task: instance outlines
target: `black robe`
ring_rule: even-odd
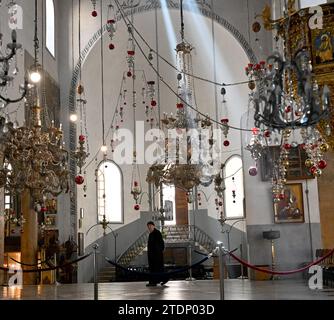
[[[161,232],[159,230],[155,229],[149,234],[147,249],[148,247],[148,259],[149,269],[150,273],[162,273],[164,270],[164,265],[163,252],[165,247]],[[163,279],[163,275],[156,275],[152,278],[151,276],[150,282],[157,283]]]

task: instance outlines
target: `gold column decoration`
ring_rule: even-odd
[[[28,189],[25,189],[21,196],[21,204],[23,216],[26,221],[23,225],[23,231],[21,237],[21,261],[27,264],[37,264],[38,248],[38,229],[37,214],[33,208],[33,203],[32,198]],[[23,285],[35,285],[37,278],[37,273],[23,273]],[[35,269],[36,267],[22,266],[23,270],[26,269]]]

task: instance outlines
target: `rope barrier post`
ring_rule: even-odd
[[[185,281],[195,281],[196,279],[192,277],[192,267],[191,269],[192,263],[192,247],[191,242],[188,247],[188,255],[189,263],[188,261],[189,267],[189,277],[185,279],[187,280]]]
[[[223,252],[224,250],[223,243],[219,241],[217,242],[218,246],[219,256],[219,261],[220,279],[220,300],[225,300],[224,287],[224,278],[225,274],[224,257]]]
[[[98,268],[97,255],[97,250],[99,246],[96,242],[93,246],[94,252],[93,263],[94,281],[94,300],[98,300],[98,290],[97,273]]]

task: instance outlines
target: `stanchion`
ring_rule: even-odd
[[[94,300],[98,300],[98,290],[97,273],[98,268],[97,255],[97,250],[99,246],[96,242],[93,246],[94,252],[94,261],[93,265],[94,277]]]
[[[224,257],[223,252],[224,248],[222,242],[218,242],[219,258],[220,282],[220,300],[224,300],[225,299],[224,290],[224,278],[225,274]]]
[[[196,279],[192,277],[192,267],[191,269],[192,261],[192,248],[191,243],[188,247],[188,255],[189,263],[188,263],[190,268],[189,269],[189,277],[185,279],[187,280],[185,281],[195,281]]]

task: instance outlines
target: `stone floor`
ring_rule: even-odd
[[[200,280],[198,281],[172,281],[163,287],[146,287],[144,282],[112,283],[107,283],[99,284],[99,300],[220,300],[219,281],[215,280]],[[281,300],[285,299],[290,300],[334,300],[334,289],[310,290],[305,281],[289,280],[261,281],[236,280],[225,280],[225,300]],[[93,284],[68,284],[66,285],[51,285],[35,286],[13,287],[0,287],[0,300],[68,300],[93,300]]]

